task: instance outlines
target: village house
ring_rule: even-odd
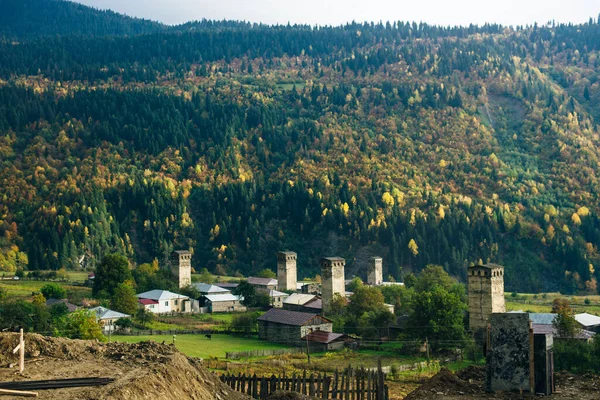
[[[153,313],[159,314],[168,313],[191,313],[198,307],[196,301],[186,296],[164,290],[152,290],[137,295],[138,301],[144,308]]]
[[[294,311],[302,311],[300,312],[307,311],[305,305],[319,298],[318,296],[311,294],[306,294],[294,293],[289,296],[283,300],[283,308],[287,310]]]
[[[348,336],[344,334],[321,331],[314,331],[305,336],[301,339],[304,341],[308,341],[310,350],[316,352],[336,350],[340,350],[344,348],[346,343],[352,341]]]
[[[295,344],[301,344],[301,339],[312,332],[320,331],[327,332],[332,332],[333,326],[332,321],[313,313],[305,313],[272,308],[266,313],[258,318],[259,330],[259,338],[267,341]]]
[[[268,290],[268,295],[270,299],[270,305],[275,308],[283,308],[283,304],[284,300],[290,296],[289,294],[272,289],[274,290]]]
[[[226,290],[232,291],[238,287],[239,285],[239,283],[235,282],[217,282],[219,283],[215,283],[214,286],[217,286],[223,289],[228,289]]]
[[[200,298],[200,304],[203,308],[207,308],[207,312],[211,313],[224,312],[243,312],[247,311],[247,307],[240,303],[243,299],[243,297],[229,293],[223,293],[221,294],[213,294],[205,295]]]
[[[597,333],[600,333],[600,317],[587,313],[581,313],[574,316],[575,319],[583,329]]]
[[[46,306],[49,308],[57,304],[65,304],[69,313],[76,311],[79,307],[78,306],[71,303],[66,299],[59,299],[51,298],[47,300],[46,301]]]
[[[90,311],[94,313],[98,322],[102,328],[104,333],[110,332],[114,332],[116,329],[115,322],[122,318],[131,318],[131,316],[126,314],[111,310],[104,307],[99,306],[90,309]]]
[[[250,284],[256,288],[256,290],[265,290],[263,291],[272,290],[278,290],[278,280],[271,278],[249,277],[247,280],[249,284]]]
[[[195,283],[191,285],[196,288],[200,293],[202,295],[208,295],[225,294],[230,293],[232,292],[228,289],[223,288],[219,286],[214,285],[205,283]]]

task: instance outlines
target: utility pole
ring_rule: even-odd
[[[305,334],[306,344],[306,349],[308,360],[308,364],[312,363],[311,362],[310,355],[309,344],[308,335],[308,331],[306,335]],[[312,332],[312,328],[310,328],[311,333]]]

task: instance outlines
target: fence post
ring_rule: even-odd
[[[309,379],[309,386],[308,391],[309,389],[309,396],[314,397],[315,395],[315,390],[314,386],[315,382],[314,374],[312,372]]]
[[[253,381],[252,388],[252,396],[254,399],[258,399],[258,379],[256,375],[257,374],[254,374],[252,380]]]
[[[274,393],[277,389],[277,379],[274,374],[271,376],[270,383],[270,389],[269,394]]]
[[[328,399],[329,397],[329,393],[331,382],[331,377],[327,376],[325,376],[323,383],[323,392],[322,399]]]
[[[331,398],[333,399],[337,399],[338,386],[339,382],[339,372],[337,368],[336,369],[334,376],[332,391],[332,395]]]

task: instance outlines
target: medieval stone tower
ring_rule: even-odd
[[[475,332],[481,329],[485,329],[492,313],[502,313],[506,312],[504,293],[504,267],[496,264],[485,264],[472,266],[468,268],[468,290],[469,324],[470,329]]]
[[[297,255],[295,252],[286,251],[277,253],[277,268],[278,290],[283,291],[296,291],[297,277]]]
[[[367,278],[367,283],[370,285],[378,286],[383,283],[383,279],[382,258],[380,257],[372,257],[369,261],[368,271]]]
[[[330,306],[335,295],[338,294],[344,297],[345,295],[345,259],[338,257],[329,257],[321,259],[322,296],[323,312],[326,313],[330,310]]]
[[[175,278],[179,288],[182,288],[191,285],[191,260],[192,254],[188,251],[174,251],[171,255],[170,262],[171,260],[171,273]]]

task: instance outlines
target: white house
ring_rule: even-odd
[[[147,310],[156,314],[169,313],[190,313],[193,311],[193,307],[195,300],[191,300],[189,297],[168,291],[164,290],[152,290],[137,295],[140,304]]]
[[[96,316],[97,321],[98,321],[102,328],[103,332],[110,332],[115,330],[115,323],[118,319],[125,318],[130,318],[130,315],[111,310],[104,307],[99,306],[90,309]]]
[[[581,327],[587,330],[595,332],[600,332],[600,317],[587,313],[581,313],[574,316],[575,320],[581,325]]]

